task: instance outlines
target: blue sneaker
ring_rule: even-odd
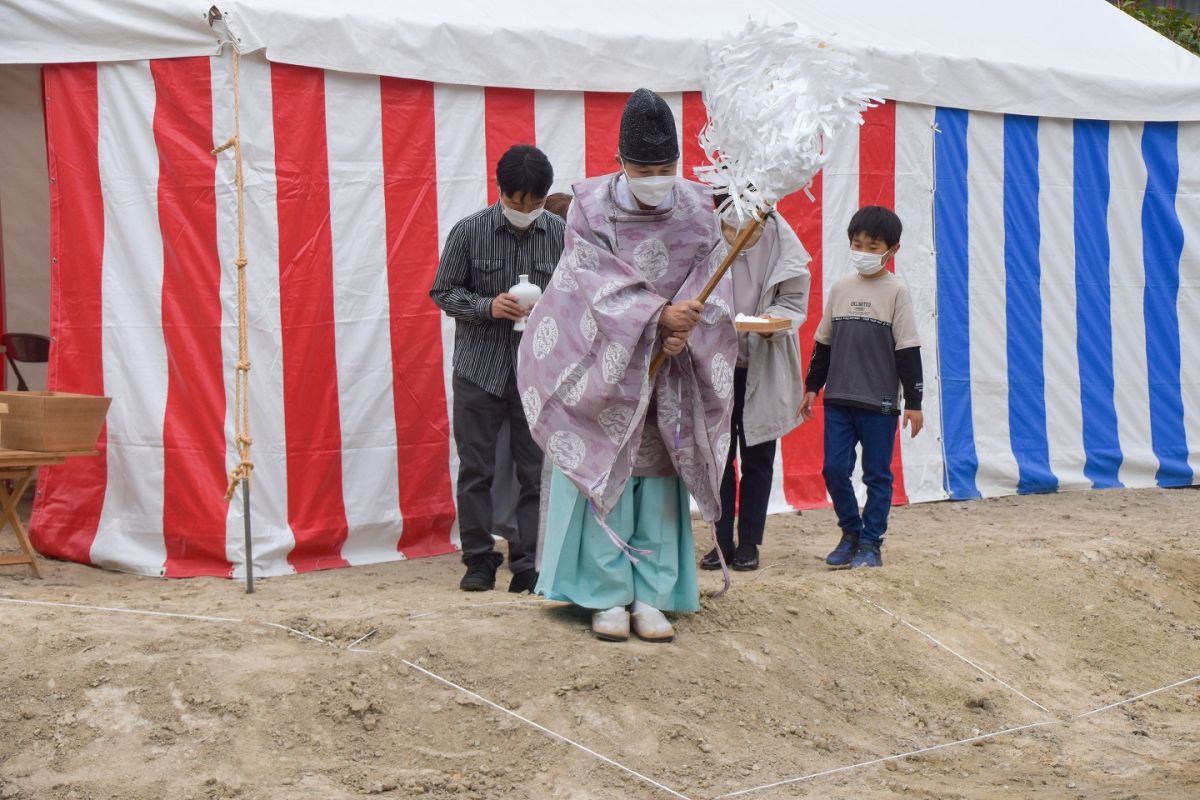
[[[849,565],[851,569],[866,567],[881,567],[883,564],[879,545],[863,543],[858,549]]]
[[[843,531],[841,540],[835,549],[826,556],[825,563],[832,567],[845,567],[850,565],[858,548],[859,540],[859,534]]]

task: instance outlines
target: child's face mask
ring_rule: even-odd
[[[882,269],[892,254],[892,250],[890,249],[882,254],[871,253],[863,251],[851,250],[849,255],[851,264],[860,275],[871,275]]]

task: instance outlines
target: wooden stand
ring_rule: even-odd
[[[18,554],[0,554],[0,566],[28,565],[34,577],[41,578],[32,546],[18,512],[20,502],[41,466],[63,464],[68,457],[97,455],[95,452],[53,452],[49,453],[0,449],[0,501],[3,505],[3,519],[0,523],[0,533],[6,526],[12,528],[22,552]],[[13,482],[11,491],[6,485],[9,481]]]

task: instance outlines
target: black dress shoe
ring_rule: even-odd
[[[534,593],[539,577],[539,573],[533,569],[527,569],[513,575],[508,588],[508,592],[513,593]]]
[[[740,571],[753,571],[759,569],[759,557],[757,545],[743,545],[738,547],[731,566],[733,570]]]
[[[714,548],[702,558],[700,562],[700,568],[704,570],[717,570],[721,569],[721,564],[718,555],[718,549]],[[732,564],[733,559],[733,553],[729,551],[724,551],[724,556],[726,565]]]
[[[494,588],[496,570],[498,565],[497,554],[487,556],[477,556],[466,560],[467,570],[460,583],[460,589],[467,592],[489,591]]]

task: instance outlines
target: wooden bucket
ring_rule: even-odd
[[[0,403],[8,406],[8,412],[0,420],[0,448],[41,452],[91,452],[95,448],[112,398],[68,393],[30,391],[26,392],[0,392]]]

